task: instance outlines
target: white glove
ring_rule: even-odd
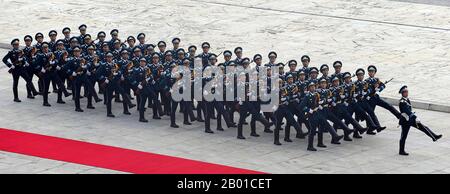
[[[56,66],[57,71],[58,70],[61,70],[61,67],[60,66]]]
[[[88,66],[84,65],[83,64],[82,69],[86,69],[87,67]]]
[[[43,67],[41,70],[42,73],[45,73],[46,71]]]
[[[329,102],[330,102],[333,100],[331,99],[326,100]]]
[[[369,100],[370,100],[370,96],[367,96],[366,99]]]
[[[340,96],[343,100],[346,96],[344,95],[340,95]]]
[[[350,105],[346,102],[344,102],[344,105],[346,106]]]
[[[27,62],[25,62],[25,67],[28,67],[29,65],[29,63]]]
[[[86,72],[89,77],[91,74],[91,73],[92,72],[88,71]]]
[[[13,65],[9,68],[14,69],[15,69],[15,66]]]
[[[139,89],[142,89],[143,87],[140,83],[138,86]]]
[[[362,95],[366,95],[368,93],[366,92],[362,92]]]
[[[354,94],[353,95],[354,98],[358,96],[356,93]]]
[[[244,103],[241,101],[239,101],[239,105],[242,105]]]
[[[310,114],[313,114],[314,111],[311,109],[309,111]]]
[[[76,72],[73,72],[72,75],[73,77],[77,76]]]
[[[112,74],[115,76],[119,74],[116,72]]]
[[[122,74],[121,79],[123,81],[125,79],[123,75]]]
[[[318,104],[323,104],[325,102],[322,100],[318,102],[320,103]]]
[[[332,105],[333,107],[337,105],[336,104],[335,102],[332,102]]]
[[[107,80],[106,78],[105,83],[108,84],[109,82],[108,78]]]
[[[318,106],[319,110],[322,110],[324,108],[320,105]]]
[[[98,63],[96,63],[95,66],[97,67],[101,64]]]

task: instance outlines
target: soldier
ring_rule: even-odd
[[[353,133],[357,133],[358,135],[354,135],[354,136],[358,136],[359,135],[358,131],[361,134],[368,130],[366,129],[368,128],[363,128],[351,115],[348,110],[349,103],[345,102],[345,101],[347,97],[346,95],[347,95],[345,91],[345,85],[340,85],[339,77],[335,76],[331,78],[332,86],[330,86],[331,98],[332,99],[330,105],[329,103],[329,108],[332,112],[335,115],[340,119],[344,119],[346,123],[351,123],[356,131]],[[351,141],[353,140],[349,137],[350,133],[344,133],[344,140],[347,141]],[[335,128],[339,128],[338,125],[334,124]]]
[[[195,121],[196,119],[193,112],[193,103],[192,98],[188,100],[184,100],[181,102],[183,106],[183,113],[184,125],[191,125],[191,123],[189,121],[189,116],[191,121]],[[182,61],[182,66],[183,64],[184,68],[189,68],[190,70],[190,74],[184,75],[185,74],[181,74],[181,78],[184,76],[190,76],[190,82],[187,83],[183,82],[183,86],[182,91],[186,90],[187,85],[190,84],[191,88],[193,86],[192,71],[193,71],[191,67],[190,69],[190,61],[188,58],[184,58]]]
[[[166,47],[166,43],[163,41],[159,41],[157,45],[158,46],[158,50],[160,51],[156,52],[159,54],[160,61],[163,65],[165,62],[165,57]]]
[[[36,68],[40,69],[41,77],[43,81],[44,85],[43,96],[43,105],[48,107],[52,106],[48,103],[48,93],[50,85],[50,81],[55,82],[58,86],[59,90],[58,91],[58,101],[61,102],[62,100],[62,92],[67,98],[70,94],[66,89],[64,85],[59,77],[56,72],[57,68],[61,68],[57,64],[57,62],[53,53],[49,51],[49,46],[47,42],[42,42],[41,52],[37,54],[33,61]]]
[[[140,47],[135,46],[135,42],[136,42],[135,38],[133,36],[129,36],[127,39],[127,41],[128,47],[124,48],[128,50],[128,52],[132,52],[134,49],[135,48],[139,48],[140,53],[141,51],[140,55],[141,57],[144,53],[145,49],[143,49]]]
[[[131,86],[135,91],[135,93],[139,95],[139,99],[140,99],[138,103],[139,109],[138,107],[139,113],[139,121],[142,122],[148,122],[148,121],[145,117],[145,108],[146,100],[149,99],[154,99],[156,96],[153,86],[154,86],[155,82],[153,79],[152,70],[147,66],[147,62],[145,58],[141,58],[140,60],[140,64],[139,66],[132,69],[132,73],[130,77],[129,76]]]
[[[13,48],[13,49],[7,53],[8,54],[4,56],[2,60],[5,65],[9,68],[10,68],[8,72],[12,74],[13,78],[13,89],[14,101],[17,102],[21,102],[21,101],[18,96],[18,88],[19,78],[21,77],[26,81],[27,89],[28,87],[27,92],[29,90],[34,91],[33,95],[37,95],[37,91],[35,89],[30,77],[27,72],[26,68],[29,64],[25,55],[23,51],[19,49],[19,39],[15,39],[10,42]],[[28,96],[32,95],[29,92]]]
[[[67,51],[65,49],[64,44],[64,40],[62,39],[56,41],[56,50],[53,52],[55,56],[56,64],[55,69],[57,75],[63,84],[64,83],[66,82],[67,76],[64,70],[63,69],[67,59],[68,55]],[[56,102],[59,104],[65,104],[65,102],[61,99]],[[51,83],[55,83],[55,84],[57,83],[53,82]]]
[[[341,84],[342,83],[344,82],[343,77],[343,73],[341,73],[342,66],[342,62],[340,61],[336,61],[333,63],[333,67],[335,71],[334,74],[331,75],[331,77],[338,77],[338,78]]]
[[[88,104],[87,108],[90,109],[95,109],[95,108],[92,104],[92,99],[93,95],[92,95],[88,95],[89,91],[88,88],[92,88],[94,93],[97,93],[94,86],[97,81],[98,83],[97,74],[97,69],[99,68],[100,64],[98,60],[98,57],[95,52],[95,48],[94,44],[90,44],[87,48],[87,54],[83,56],[83,57],[86,62],[87,66],[86,75],[87,79],[91,85],[90,87],[85,87],[85,96],[88,97]],[[102,99],[96,98],[96,102],[98,102],[102,101]],[[99,88],[101,88],[100,83],[99,84]],[[94,96],[98,96],[96,95],[94,95]],[[85,38],[87,37],[86,35]]]
[[[288,142],[293,142],[290,138],[290,128],[292,125],[296,129],[297,135],[296,133],[296,138],[303,138],[307,135],[301,130],[301,128],[300,124],[304,122],[308,129],[309,125],[304,116],[304,109],[303,104],[300,103],[302,99],[300,97],[301,93],[305,92],[301,92],[298,86],[294,81],[294,77],[293,74],[289,73],[286,76],[286,81],[283,87],[286,92],[287,99],[288,103],[288,110],[291,114],[295,114],[297,117],[297,122],[293,123],[289,122],[290,118],[285,118],[288,122],[285,127],[286,132],[285,141]],[[280,119],[276,118],[277,125],[281,127],[282,118]],[[286,114],[290,114],[288,113],[283,113]]]
[[[81,50],[79,46],[75,46],[73,49],[73,57],[70,57],[64,67],[64,69],[71,80],[72,87],[72,91],[74,96],[75,106],[75,112],[84,112],[80,106],[80,96],[81,86],[87,87],[88,95],[88,100],[93,95],[97,102],[99,99],[92,87],[92,85],[89,81],[86,76],[86,72],[89,64],[87,64],[86,60],[81,57]]]
[[[377,68],[372,65],[368,67],[368,72],[369,78],[366,79],[366,82],[369,84],[370,92],[368,95],[369,105],[370,103],[371,108],[375,110],[376,106],[379,106],[384,108],[389,111],[395,116],[399,119],[401,118],[401,113],[400,115],[399,111],[382,99],[380,98],[379,93],[383,91],[386,87],[386,83],[381,82],[379,78],[375,77],[375,76],[377,72]]]
[[[81,44],[82,54],[84,56],[89,55],[88,50],[89,47],[92,47],[95,54],[96,47],[95,49],[95,43],[92,41],[91,36],[90,34],[85,34],[84,37],[83,44]]]
[[[323,79],[322,78],[326,80],[328,84],[331,84],[331,77],[327,74],[329,74],[329,66],[327,64],[323,64],[322,66],[321,64],[320,71],[322,73],[322,77],[319,79]]]
[[[320,104],[320,94],[317,92],[315,86],[317,84],[311,81],[308,85],[308,91],[305,95],[305,99],[302,102],[300,106],[305,107],[304,109],[311,126],[309,133],[308,140],[308,149],[306,150],[313,151],[317,151],[313,145],[313,140],[314,136],[318,128],[320,133],[324,133],[322,132],[328,131],[332,135],[332,139],[331,144],[340,144],[339,141],[344,137],[337,134],[334,128],[331,127],[324,116],[322,114],[320,110],[323,108]],[[323,144],[323,140],[319,135],[318,140],[318,147],[327,147]]]
[[[152,57],[152,62],[148,65],[148,69],[150,69],[152,73],[152,77],[155,82],[153,85],[154,93],[155,91],[155,95],[152,99],[149,95],[148,99],[149,101],[153,101],[152,110],[153,108],[153,119],[160,120],[161,118],[160,116],[164,116],[163,112],[159,98],[161,91],[159,83],[161,78],[160,72],[163,70],[162,65],[160,62],[160,58],[158,53],[155,52]]]
[[[301,129],[299,123],[295,121],[294,117],[288,106],[289,106],[289,96],[287,91],[285,87],[281,87],[280,90],[280,98],[279,105],[275,113],[278,123],[277,121],[274,134],[274,144],[277,145],[281,145],[281,144],[279,140],[279,132],[281,128],[281,121],[284,117],[287,120],[288,124],[292,125],[297,131],[301,131]],[[289,137],[290,136],[290,132],[289,130],[285,130],[285,137],[284,141],[288,142],[292,142]]]
[[[103,31],[99,31],[101,32],[98,32],[97,36],[97,40],[98,40],[96,44],[95,42],[95,44],[97,51],[97,52],[101,52],[102,50],[102,46],[103,48],[104,43],[108,43],[104,40],[106,39],[106,33]]]
[[[210,44],[207,42],[203,42],[201,46],[202,46],[202,50],[203,50],[202,54],[198,55],[197,57],[201,58],[202,59],[202,63],[203,67],[207,66],[209,61],[209,57],[210,53],[209,52],[210,48]]]
[[[64,27],[66,28],[63,28],[62,32],[64,36],[63,42],[64,40],[64,46],[66,50],[69,49],[70,45],[70,41],[71,37],[70,32],[71,34],[71,29],[68,27]]]
[[[78,42],[81,44],[79,45],[83,45],[85,40],[86,33],[87,27],[85,24],[83,24],[79,26],[80,35],[78,37]]]
[[[371,88],[370,90],[369,85],[364,79],[364,77],[365,71],[361,68],[357,70],[356,71],[357,80],[354,83],[356,88],[355,91],[356,98],[358,102],[358,104],[370,117],[373,122],[374,125],[370,124],[369,129],[366,133],[370,135],[376,135],[375,131],[380,132],[386,128],[387,127],[381,127],[378,118],[375,113],[373,109],[370,105],[368,101],[370,98],[369,94],[371,93]],[[360,120],[362,115],[358,114],[356,116],[356,120]]]
[[[309,79],[310,69],[309,65],[310,61],[310,57],[308,55],[304,55],[301,57],[301,61],[303,66],[299,71],[301,70],[301,71],[305,72],[305,75],[307,80]]]
[[[264,65],[269,68],[273,66],[278,66],[274,63],[276,63],[277,55],[277,53],[273,51],[271,51],[271,53],[270,51],[268,55],[269,61],[270,62]]]
[[[42,33],[38,32],[37,34],[36,32],[35,39],[38,42],[33,46],[36,50],[36,54],[37,53],[41,52],[42,44],[44,40],[44,37]]]
[[[237,99],[239,106],[239,115],[237,139],[247,139],[243,135],[243,129],[242,127],[244,123],[247,116],[251,115],[253,120],[258,121],[262,123],[265,129],[270,128],[270,123],[264,118],[260,112],[258,103],[256,100],[256,94],[253,94],[249,89],[248,75],[243,73],[238,77],[239,81],[237,84],[237,88],[243,88],[244,92],[244,97],[238,95]],[[260,137],[256,132],[256,128],[252,128],[250,135],[254,137]]]
[[[119,40],[120,43],[119,37],[118,39],[119,34],[118,36],[119,31],[116,29],[114,29],[110,31],[111,39],[108,43],[111,51],[115,50],[114,47],[114,46],[116,42],[116,40]]]
[[[145,40],[146,36],[144,33],[139,33],[137,36],[137,38],[139,42],[140,43],[136,46],[139,47],[142,52],[142,56],[143,55],[147,54],[145,53],[148,47],[148,45],[144,43],[147,41]],[[154,49],[154,46],[153,47]]]
[[[236,47],[234,50],[234,52],[236,56],[236,59],[235,57],[234,61],[238,66],[241,65],[242,65],[242,51],[243,51],[242,47]]]
[[[52,52],[56,51],[56,47],[57,33],[55,30],[51,30],[48,35],[49,35],[50,39],[49,43],[48,41],[50,51]]]
[[[173,38],[172,41],[173,48],[172,51],[174,54],[177,52],[180,47],[179,47],[181,39],[180,41],[180,39],[176,37],[177,38]],[[178,55],[175,55],[173,56],[175,60],[178,60]]]
[[[113,59],[113,55],[111,52],[106,55],[106,62],[103,62],[98,69],[97,72],[98,79],[101,81],[106,93],[106,99],[105,99],[107,107],[107,117],[116,117],[112,112],[112,103],[111,103],[113,96],[113,92],[115,91],[121,94],[123,98],[123,114],[130,115],[128,108],[133,108],[135,105],[132,104],[128,96],[124,92],[123,88],[120,86],[119,82],[121,81],[122,73],[120,68],[118,64],[114,64]]]
[[[155,52],[155,45],[151,44],[148,44],[146,48],[144,50],[145,56],[147,60],[148,63],[151,63],[152,61],[152,57]]]
[[[288,62],[289,68],[289,69],[288,73],[292,75],[293,77],[293,81],[296,82],[298,77],[298,74],[296,68],[297,70],[297,61],[295,60],[291,60]]]
[[[404,86],[400,88],[399,93],[403,96],[400,100],[399,105],[401,113],[402,118],[401,116],[399,123],[400,124],[402,128],[400,142],[399,154],[401,155],[405,155],[405,156],[409,155],[405,150],[405,144],[410,128],[413,127],[418,129],[424,133],[431,138],[434,142],[442,138],[442,135],[438,135],[436,134],[429,128],[422,123],[416,115],[415,112],[412,112],[412,106],[408,97],[409,96],[409,92],[407,86]]]

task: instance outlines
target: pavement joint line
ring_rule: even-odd
[[[351,17],[332,15],[315,13],[309,12],[299,11],[287,10],[270,8],[254,6],[252,5],[239,5],[230,3],[214,2],[207,1],[201,0],[191,0],[189,1],[211,4],[225,6],[244,8],[260,10],[267,11],[279,12],[284,13],[289,13],[296,14],[313,16],[330,18],[339,19],[350,20],[362,22],[376,23],[379,24],[391,25],[407,27],[423,29],[429,30],[442,31],[450,32],[450,28],[446,28],[429,26],[418,25],[393,22],[376,20],[366,19]]]

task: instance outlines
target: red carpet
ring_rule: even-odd
[[[148,174],[262,174],[260,172],[237,168],[221,165],[186,159],[145,152],[85,142],[43,135],[4,129],[0,128],[0,150],[10,152],[61,161],[103,168],[131,173]]]

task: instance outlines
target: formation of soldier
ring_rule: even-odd
[[[127,115],[131,114],[129,110],[136,107],[139,112],[139,122],[147,122],[145,110],[152,108],[152,119],[159,120],[163,116],[169,116],[172,128],[179,128],[176,122],[176,111],[183,113],[183,125],[191,125],[193,121],[204,122],[206,133],[214,133],[211,129],[211,119],[216,119],[217,131],[223,131],[222,118],[228,128],[237,127],[237,139],[244,139],[243,126],[248,124],[246,119],[250,116],[251,136],[258,137],[256,129],[256,120],[263,125],[265,133],[274,133],[274,144],[281,145],[279,138],[281,129],[285,131],[284,142],[292,142],[289,129],[293,126],[296,131],[296,138],[303,139],[307,138],[309,151],[316,151],[313,138],[317,135],[317,147],[325,148],[323,133],[331,134],[331,144],[340,144],[341,140],[347,141],[362,138],[362,134],[374,135],[386,129],[379,121],[375,111],[377,106],[387,109],[399,120],[402,127],[402,134],[399,154],[406,155],[404,145],[410,126],[418,128],[427,134],[435,141],[442,137],[433,133],[429,128],[420,123],[411,110],[406,87],[401,88],[400,112],[382,99],[379,95],[390,81],[382,82],[376,76],[377,68],[372,65],[366,70],[358,68],[353,75],[349,72],[341,72],[343,62],[337,61],[332,64],[335,73],[330,74],[330,67],[325,64],[319,67],[310,67],[310,57],[306,55],[301,57],[301,68],[294,59],[287,63],[289,70],[285,72],[285,63],[277,63],[277,52],[268,53],[269,63],[262,64],[263,55],[257,54],[251,59],[243,57],[243,49],[239,46],[232,52],[228,50],[218,55],[211,53],[208,41],[201,44],[201,53],[197,55],[197,46],[191,46],[186,50],[180,47],[180,39],[175,37],[172,41],[173,48],[168,50],[165,41],[160,41],[155,45],[146,43],[146,35],[142,32],[135,37],[129,36],[124,43],[119,38],[119,31],[115,29],[110,31],[111,38],[107,41],[105,32],[99,32],[95,40],[88,34],[86,25],[80,25],[80,36],[71,36],[71,29],[67,27],[62,30],[65,38],[57,40],[57,31],[51,30],[48,35],[51,41],[45,42],[43,33],[37,33],[34,38],[28,35],[24,37],[25,47],[21,48],[19,39],[12,40],[11,44],[13,48],[3,59],[13,77],[14,102],[21,102],[18,96],[18,83],[21,76],[26,83],[27,98],[32,99],[41,94],[43,98],[43,106],[50,106],[48,99],[51,86],[57,95],[57,103],[65,104],[63,97],[71,96],[75,103],[75,111],[83,112],[79,99],[87,98],[87,109],[95,109],[94,103],[103,102],[107,106],[107,117],[115,117],[112,110],[112,102],[123,103],[123,114]],[[278,79],[272,80],[272,68],[267,68],[267,84],[279,80],[280,86],[275,92],[279,92],[279,103],[275,111],[262,112],[261,107],[265,102],[259,100],[251,101],[246,98],[237,98],[233,101],[202,101],[189,100],[175,101],[172,97],[171,86],[184,76],[172,73],[173,68],[182,66],[190,69],[192,80],[195,73],[194,60],[200,58],[202,62],[203,70],[210,66],[218,66],[222,68],[229,66],[260,69],[260,67],[278,67]],[[247,75],[246,79],[237,81],[232,85],[227,84],[222,87],[224,95],[227,87],[238,88],[247,86],[250,81]],[[33,82],[34,77],[38,77],[38,88],[36,89]],[[213,79],[202,78],[202,86]],[[218,64],[218,57],[223,54],[224,62]],[[238,123],[234,121],[236,111],[239,116]],[[343,135],[337,134],[339,129],[343,130]],[[360,121],[365,121],[365,126],[361,126]],[[102,100],[97,94],[103,94]],[[236,58],[232,60],[234,52]],[[267,90],[274,89],[268,86]],[[308,130],[303,130],[304,125]]]

